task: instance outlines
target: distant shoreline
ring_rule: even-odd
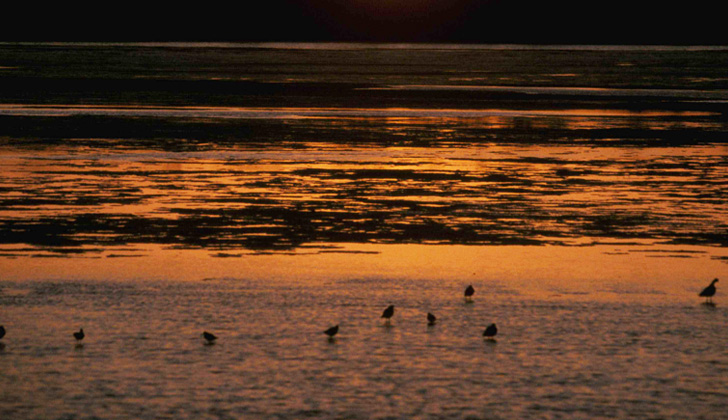
[[[721,51],[728,50],[728,43],[585,43],[572,43],[476,42],[403,42],[381,41],[258,41],[241,40],[239,41],[181,40],[26,40],[0,40],[0,46],[22,45],[93,46],[116,46],[190,48],[256,48],[279,49],[310,49],[331,50],[372,49],[456,49],[497,50],[570,50],[641,51],[645,50],[666,51],[693,51],[712,50]]]

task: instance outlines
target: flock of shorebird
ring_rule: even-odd
[[[716,292],[716,288],[715,284],[719,281],[716,277],[712,282],[699,293],[699,297],[706,298],[705,303],[713,306],[712,298]],[[494,322],[486,327],[482,335],[487,339],[493,340],[498,331]],[[383,312],[381,316],[388,325],[394,314],[394,305],[389,305]],[[322,332],[332,340],[339,333],[339,324],[327,329]],[[207,344],[211,344],[215,342],[218,337],[209,332],[205,331],[201,334]],[[472,302],[472,298],[475,292],[474,286],[470,285],[465,290],[464,295],[466,302]],[[86,337],[82,327],[78,332],[74,332],[73,335],[77,342],[81,342]],[[428,312],[427,315],[427,322],[429,326],[435,325],[437,320],[436,316]],[[3,325],[0,325],[0,340],[6,335],[6,331]]]
[[[395,309],[394,305],[390,305],[382,313],[381,318],[384,318],[386,325],[389,325]],[[497,333],[497,326],[493,323],[488,326],[483,333],[483,336],[492,340]],[[329,337],[329,340],[333,340],[339,331],[339,325],[335,325],[322,332]],[[212,344],[217,340],[217,336],[209,332],[205,331],[201,335],[206,341],[207,344]],[[466,302],[472,302],[472,297],[475,292],[474,286],[470,285],[465,290],[464,294]],[[436,316],[428,312],[427,315],[427,322],[429,326],[434,326],[437,320]]]

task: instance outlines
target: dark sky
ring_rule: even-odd
[[[715,8],[720,3],[701,0],[686,2],[664,2],[632,0],[597,1],[455,0],[282,0],[225,2],[213,1],[194,3],[131,0],[126,2],[69,2],[47,6],[30,2],[5,4],[0,15],[0,41],[38,40],[119,41],[323,41],[426,42],[626,44],[727,44],[728,36],[723,12]]]

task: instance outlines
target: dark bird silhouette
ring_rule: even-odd
[[[5,336],[6,332],[5,328],[3,327],[5,326],[0,325],[0,339],[1,339]]]
[[[466,301],[472,301],[472,297],[474,294],[475,290],[472,285],[469,285],[465,290],[464,294]]]
[[[709,286],[708,286],[699,293],[700,298],[701,297],[705,297],[706,299],[706,303],[712,303],[712,297],[715,295],[716,291],[715,283],[719,281],[716,277],[710,284]]]
[[[74,332],[73,335],[77,341],[80,341],[84,339],[85,335],[82,327],[78,332]]]
[[[389,305],[384,311],[381,317],[386,319],[387,325],[390,321],[390,320],[394,313],[394,305]]]
[[[325,334],[329,336],[329,338],[333,338],[338,332],[339,328],[339,324],[335,326],[330,328],[324,331],[324,335]]]
[[[496,325],[493,323],[487,327],[483,333],[483,336],[489,338],[493,338],[497,333],[497,329]]]
[[[207,342],[209,344],[214,343],[217,338],[215,335],[206,331],[205,330],[202,334],[202,336]]]
[[[427,316],[428,325],[432,326],[433,325],[436,323],[436,317],[432,313],[428,313]]]

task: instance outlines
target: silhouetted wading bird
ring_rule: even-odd
[[[498,330],[497,329],[496,325],[493,323],[488,326],[483,333],[483,336],[487,338],[492,338],[496,335]]]
[[[716,291],[715,283],[719,281],[716,277],[710,284],[709,286],[708,286],[699,293],[700,298],[701,297],[705,297],[706,299],[706,303],[712,303],[712,297],[715,295]]]
[[[73,335],[77,341],[83,340],[85,336],[83,329],[84,328],[79,328],[81,329],[77,332],[74,332]]]
[[[338,325],[335,326],[330,328],[324,331],[324,335],[325,334],[331,338],[332,338],[338,333],[339,327]]]
[[[394,313],[394,305],[391,305],[385,309],[381,317],[386,319],[386,323],[389,324],[390,322],[390,320]]]
[[[215,335],[206,331],[205,330],[202,334],[202,337],[206,340],[208,344],[214,343],[217,338]]]
[[[6,329],[5,331],[4,326],[0,325],[0,339],[1,339],[5,336],[6,332]]]
[[[431,325],[435,325],[436,321],[436,317],[432,313],[428,313],[427,316],[428,325],[433,326]]]
[[[466,301],[471,302],[472,302],[472,297],[474,294],[475,290],[472,285],[469,285],[465,290],[464,294]]]

